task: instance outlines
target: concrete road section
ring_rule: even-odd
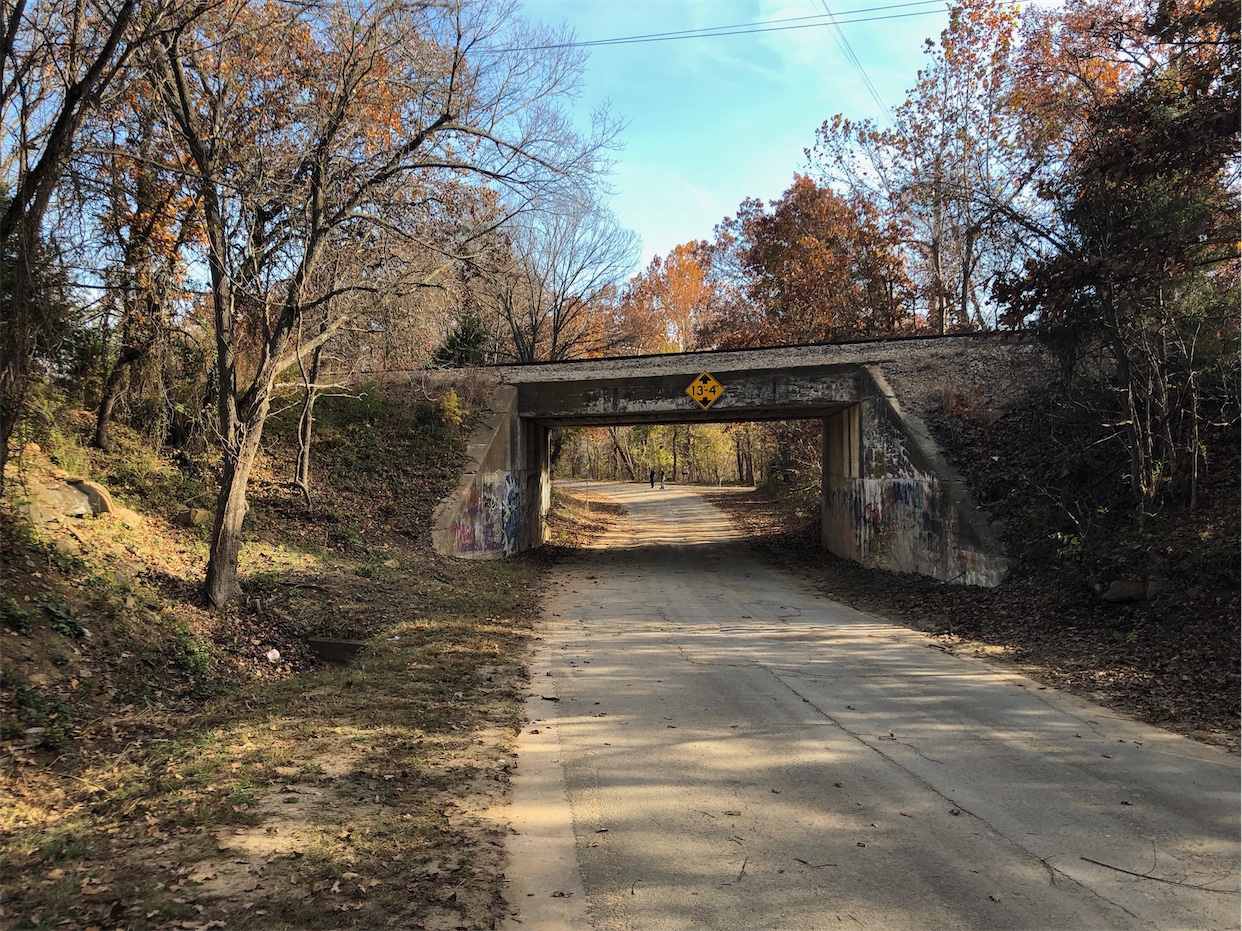
[[[738,542],[727,519],[690,490],[642,485],[590,486],[627,504],[630,516],[623,529],[563,567],[550,594],[519,757],[513,869],[513,928],[674,929],[1223,929],[1239,927],[1239,760],[1226,753],[1130,720],[979,660],[947,655],[922,635],[834,603],[798,576],[763,563]]]

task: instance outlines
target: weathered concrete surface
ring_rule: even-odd
[[[1039,367],[1039,349],[1021,338],[993,334],[985,337],[936,338],[652,356],[503,367],[487,370],[507,386],[498,392],[495,416],[477,433],[470,466],[459,490],[438,514],[434,538],[440,552],[471,557],[500,555],[542,543],[548,478],[531,456],[547,458],[542,429],[592,425],[816,418],[825,421],[822,541],[831,551],[869,566],[933,576],[943,581],[988,586],[998,584],[1009,570],[1003,547],[988,519],[928,433],[917,412],[936,396],[969,390],[979,382],[1013,381],[1017,371],[1028,384]],[[684,390],[705,370],[724,385],[724,394],[704,412]]]
[[[513,780],[509,803],[489,813],[501,825],[507,824],[511,833],[506,846],[510,861],[506,867],[507,897],[521,921],[505,922],[505,928],[538,929],[542,931],[580,931],[590,928],[586,894],[577,858],[577,844],[556,729],[552,726],[531,725],[522,733],[519,775]],[[556,719],[555,684],[549,677],[560,661],[544,649],[531,663],[530,674],[534,689],[526,702],[528,720]]]
[[[825,419],[821,519],[823,544],[833,553],[871,567],[931,576],[943,581],[991,587],[1000,583],[1009,571],[1003,545],[990,526],[988,514],[977,504],[958,472],[952,467],[918,415],[906,411],[877,365],[860,373],[859,402]]]
[[[547,429],[517,416],[517,389],[502,384],[493,393],[490,413],[473,435],[467,449],[467,461],[456,491],[442,502],[433,516],[432,542],[439,552],[465,558],[500,558],[540,545],[545,539],[545,521],[550,502],[550,482]]]
[[[825,366],[881,366],[887,373],[900,372],[894,383],[911,385],[911,393],[901,392],[902,400],[909,405],[916,395],[955,383],[1012,374],[1028,367],[1041,354],[1035,342],[1025,337],[1006,334],[978,334],[974,335],[888,340],[758,349],[709,351],[563,362],[500,366],[487,370],[498,373],[505,383],[517,385],[529,383],[694,374],[706,370],[718,376],[738,371]],[[695,405],[686,397],[686,412],[693,412]]]
[[[540,674],[532,679],[531,721],[519,744],[519,780],[527,763],[529,728],[539,729],[544,759],[561,759],[588,910],[572,927],[597,929],[1070,928],[1218,929],[1239,926],[1239,760],[1223,752],[1129,720],[979,660],[944,654],[930,638],[836,604],[790,573],[773,569],[733,543],[726,518],[686,490],[652,491],[645,485],[601,486],[630,508],[630,526],[559,570],[541,628]],[[519,916],[557,890],[535,880],[513,902]],[[520,861],[509,871],[517,883],[526,875]],[[534,916],[515,928],[544,926]]]
[[[691,370],[695,364],[709,364],[693,355],[678,357],[691,368],[672,374],[625,374],[602,379],[585,376],[581,380],[519,381],[519,416],[552,426],[572,427],[621,423],[722,422],[818,418],[858,401],[860,371],[855,367],[837,365],[791,366],[727,371],[716,376],[724,381],[724,394],[705,412],[686,393],[686,388],[703,370]],[[502,370],[502,378],[512,373]]]

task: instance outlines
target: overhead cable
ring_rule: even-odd
[[[877,105],[880,112],[891,122],[890,110],[879,94],[841,27],[840,23],[828,5],[827,0],[818,0],[833,28],[838,45],[844,53],[846,58],[860,78],[865,88]]]
[[[532,51],[633,44],[790,31],[829,26],[834,23],[821,14],[751,23],[654,33],[594,40],[584,40],[508,49],[499,49],[496,51]],[[944,0],[909,0],[909,2],[862,8],[843,15],[847,17],[835,21],[844,24],[871,22],[941,13],[948,8]],[[907,9],[913,7],[929,7],[931,8],[887,15],[865,16],[861,14]]]

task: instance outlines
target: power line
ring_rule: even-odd
[[[839,22],[830,9],[826,0],[819,0],[819,4],[824,10],[833,27],[838,46],[842,49],[847,59],[861,79],[865,88],[878,106],[881,113],[891,122],[889,109],[879,94],[861,62],[854,51]]]
[[[827,18],[819,14],[808,16],[741,24],[591,40],[586,40],[516,48],[497,49],[496,51],[536,51],[575,48],[589,48],[615,45],[640,44],[701,38],[710,38],[820,28],[830,25],[872,22],[921,16],[943,12],[947,8],[945,0],[911,0],[907,2],[858,9],[844,15],[850,18],[838,19],[829,14]],[[861,16],[857,14],[874,13],[911,8],[909,7],[932,7],[927,9],[876,16]]]

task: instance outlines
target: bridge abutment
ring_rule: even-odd
[[[433,518],[433,544],[440,553],[462,558],[499,559],[539,545],[546,540],[546,520],[551,498],[548,427],[518,416],[518,388],[502,384],[494,390],[488,415],[474,433],[467,449],[467,461],[456,491],[438,507]]]
[[[821,516],[823,545],[835,554],[870,567],[930,576],[948,582],[990,587],[999,584],[1008,572],[1008,561],[988,519],[918,417],[905,411],[878,368],[865,367],[861,373],[859,402],[824,419]]]

